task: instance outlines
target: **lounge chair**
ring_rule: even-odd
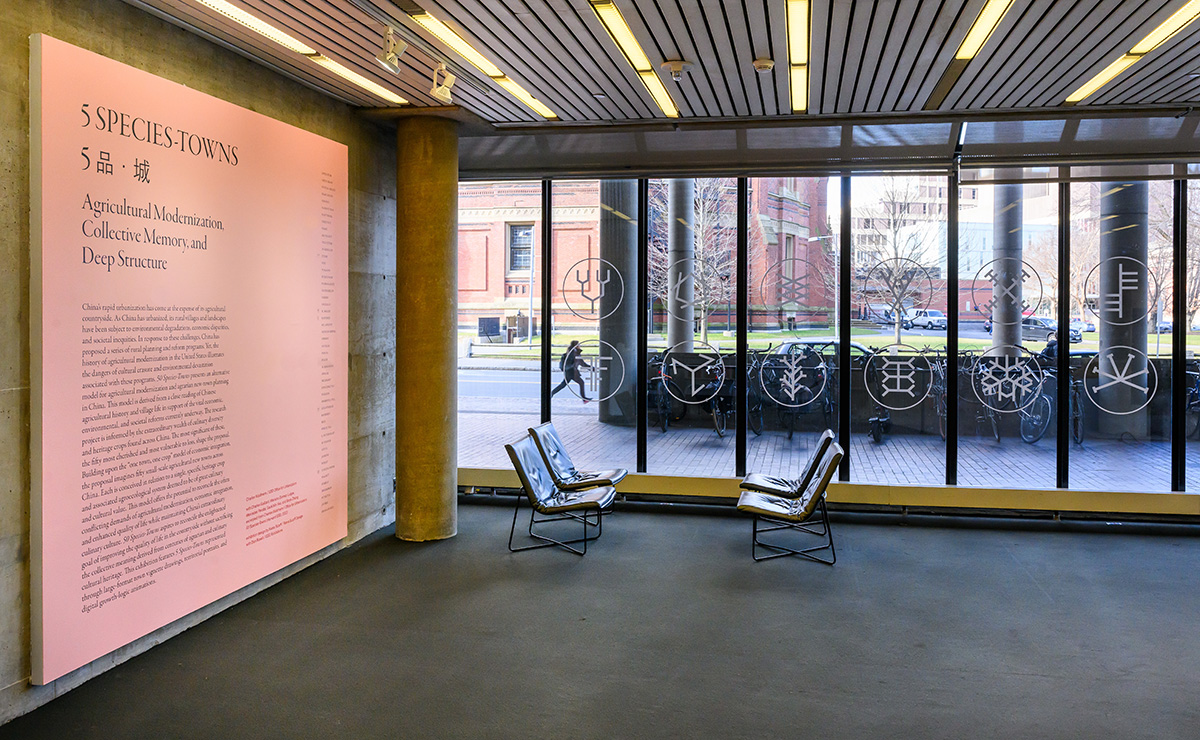
[[[595,471],[580,471],[576,469],[551,421],[529,429],[529,434],[533,439],[550,473],[555,485],[562,490],[573,491],[596,487],[614,486],[628,474],[626,469],[614,469]]]
[[[745,491],[738,501],[738,509],[753,514],[752,537],[752,557],[757,561],[793,555],[797,555],[832,566],[837,560],[825,501],[827,488],[843,456],[843,449],[833,442],[821,457],[809,482],[798,497],[785,497],[757,491]],[[823,538],[823,544],[805,548],[796,548],[760,540],[760,533],[771,532],[780,530],[797,531]],[[829,549],[830,559],[824,559],[812,553]],[[771,554],[759,556],[759,548],[770,550]],[[760,527],[760,519],[766,521],[770,526]]]
[[[739,486],[744,490],[757,491],[782,497],[795,498],[807,487],[817,468],[818,463],[834,439],[833,431],[827,429],[821,434],[807,463],[800,476],[796,479],[792,479],[755,473],[747,476]]]
[[[508,548],[513,552],[553,546],[558,546],[583,556],[586,552],[588,542],[599,538],[602,531],[602,514],[613,502],[616,492],[612,486],[595,487],[582,491],[566,491],[555,486],[531,436],[504,447],[513,463],[532,508],[528,535],[541,542],[535,545],[513,548],[513,539],[521,498],[517,496]],[[576,539],[557,540],[534,531],[535,524],[567,520],[571,519],[581,522],[584,536]],[[596,527],[595,536],[588,536],[588,526]],[[595,512],[595,522],[588,519],[591,512]],[[582,550],[570,545],[583,543]],[[545,518],[538,519],[539,514]]]

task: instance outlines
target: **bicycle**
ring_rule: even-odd
[[[868,418],[868,437],[876,444],[881,443],[885,434],[889,433],[891,429],[891,423],[890,410],[876,400],[873,415]],[[880,354],[881,350],[875,347],[870,347],[871,352],[864,361],[864,372],[876,372],[871,360]],[[873,380],[864,376],[864,383],[870,384]]]
[[[809,371],[817,384],[824,385],[826,378],[824,358],[809,345],[799,345],[799,351],[791,354],[800,354],[799,361],[791,361],[779,355],[764,359],[758,373],[765,393],[776,401],[779,423],[786,430],[788,440],[793,439],[798,415],[812,410],[811,404],[817,399],[812,387],[801,380]],[[792,400],[792,404],[782,403],[778,400],[784,396]],[[766,388],[776,389],[778,394],[771,394]]]
[[[947,360],[943,355],[943,350],[927,346],[922,349],[922,354],[926,356],[926,361],[930,368],[931,374],[929,395],[934,399],[935,411],[938,417],[939,435],[944,442],[947,438],[947,421],[948,409],[946,376]],[[929,359],[929,354],[933,354],[933,360]]]
[[[1185,373],[1187,378],[1187,387],[1185,407],[1185,439],[1200,436],[1200,361],[1189,359]]]
[[[1056,412],[1056,405],[1046,389],[1046,383],[1043,383],[1042,391],[1037,398],[1026,407],[1021,409],[1021,421],[1020,432],[1023,441],[1030,444],[1039,441],[1048,430]],[[1083,380],[1070,377],[1069,402],[1071,437],[1076,444],[1082,444],[1085,433],[1085,422],[1083,408]],[[1055,367],[1048,367],[1043,370],[1047,380],[1054,379],[1057,391],[1057,375]],[[1200,418],[1200,393],[1197,393],[1197,418]],[[1196,380],[1200,383],[1200,373]]]
[[[999,426],[1000,413],[992,403],[987,403],[982,399],[976,398],[977,407],[975,413],[976,429],[977,433],[980,426],[986,423],[991,430],[991,434],[996,442],[1000,442],[1001,438]],[[960,367],[960,375],[965,375],[967,384],[971,385],[974,381],[973,376],[981,360],[971,350],[966,350],[961,353],[963,357]],[[998,394],[985,390],[984,394],[990,400],[996,400]],[[1001,405],[997,400],[996,405]]]
[[[761,370],[763,362],[763,355],[770,353],[773,343],[763,350],[749,350],[751,357],[747,370],[747,426],[757,436],[761,435],[763,428],[763,394],[761,390]]]
[[[663,433],[667,431],[670,422],[679,422],[686,415],[687,407],[679,398],[682,394],[678,386],[666,371],[663,360],[666,351],[657,354],[650,359],[650,387],[651,397],[648,401],[648,409],[654,414],[653,425],[660,426]]]

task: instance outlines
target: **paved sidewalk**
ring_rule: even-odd
[[[1170,491],[1170,443],[1087,439],[1082,445],[1071,445],[1071,488],[1085,490]],[[963,436],[958,442],[959,485],[989,487],[1051,488],[1055,487],[1056,446],[1052,437],[1031,445],[1013,437],[997,442],[990,437]],[[877,445],[862,433],[853,435],[850,449],[852,481],[904,485],[940,485],[944,484],[945,444],[937,435],[891,434]],[[735,442],[732,430],[721,439],[710,424],[648,431],[648,472],[669,475],[734,475]],[[636,430],[599,423],[594,405],[583,406],[575,398],[554,400],[554,423],[580,466],[625,466],[633,470],[636,462]],[[523,436],[526,429],[539,423],[537,402],[509,403],[506,413],[497,409],[465,411],[459,415],[459,461],[465,467],[510,467],[502,445]],[[769,430],[748,440],[747,470],[790,476],[806,462],[819,430],[814,416],[811,430],[797,431],[790,441],[783,431]],[[1200,489],[1200,443],[1188,443],[1188,471],[1194,471],[1190,490]]]

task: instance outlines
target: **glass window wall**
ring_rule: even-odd
[[[944,415],[938,416],[945,395],[938,396],[938,367],[944,360],[948,320],[945,271],[947,254],[945,176],[912,176],[856,177],[852,179],[851,257],[853,269],[851,427],[851,480],[857,482],[938,486],[945,483]]]
[[[800,474],[820,433],[827,428],[837,431],[838,407],[837,364],[838,330],[837,313],[839,244],[828,204],[839,202],[840,178],[798,178],[770,177],[749,180],[748,269],[749,355],[747,361],[747,470],[791,478]]]
[[[648,441],[648,469],[651,474],[733,476],[735,469],[734,391],[736,368],[737,239],[737,180],[732,178],[700,178],[649,181],[649,284],[651,311],[647,340],[649,359],[648,417],[652,428]]]
[[[465,182],[459,186],[458,241],[458,459],[461,467],[506,468],[512,466],[503,448],[540,422],[541,274],[541,181]]]
[[[1057,454],[1056,443],[1057,353],[1062,346],[1077,351],[1087,326],[1070,327],[1070,343],[1060,343],[1065,335],[1057,326],[1058,286],[1058,190],[1042,184],[1016,184],[975,185],[961,190],[959,212],[959,436],[957,482],[961,485],[1004,487],[1014,485],[1013,471],[1020,471],[1022,487],[1051,488],[1056,487]],[[981,179],[1018,179],[1022,170],[981,173]]]

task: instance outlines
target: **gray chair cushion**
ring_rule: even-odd
[[[782,477],[762,474],[750,474],[741,482],[740,486],[743,490],[760,491],[768,494],[791,497],[797,497],[810,484],[817,469],[819,462],[826,453],[833,441],[834,434],[831,430],[826,429],[820,436],[800,477],[794,480]]]
[[[547,422],[528,430],[556,486],[564,490],[580,490],[601,486],[612,486],[627,476],[627,470],[617,469],[594,471],[580,471],[576,469],[565,447],[552,422]]]
[[[505,447],[531,503],[539,513],[550,514],[589,508],[608,508],[615,498],[616,491],[612,486],[595,487],[582,491],[572,491],[562,490],[555,486],[543,459],[531,437],[527,436],[516,442]]]
[[[614,486],[628,475],[628,471],[624,469],[613,469],[597,471],[577,471],[575,475],[559,482],[559,487],[565,490],[578,490],[598,486]]]

